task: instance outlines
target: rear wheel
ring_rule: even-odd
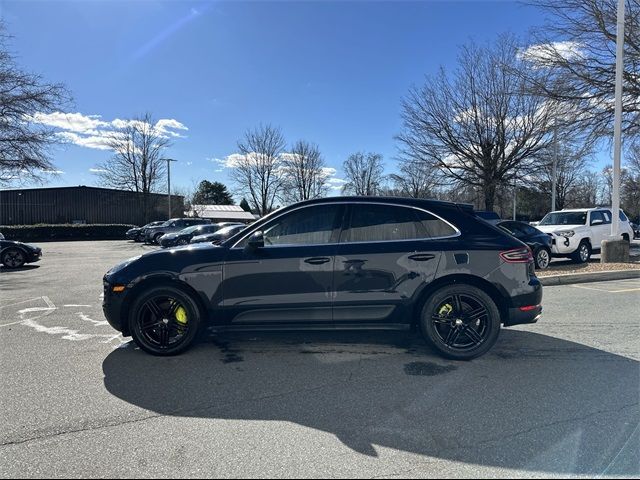
[[[26,262],[26,257],[24,252],[19,249],[13,248],[5,251],[2,255],[1,262],[5,267],[10,268],[19,268],[23,266]]]
[[[592,252],[591,246],[587,240],[583,240],[574,254],[571,255],[572,260],[577,263],[585,263],[589,261],[591,256]]]
[[[543,247],[536,252],[535,257],[535,267],[542,270],[548,268],[550,264],[551,258],[551,254],[549,250]]]
[[[628,244],[630,241],[629,235],[625,233],[626,234],[622,234],[622,236],[623,240],[627,242]]]
[[[160,245],[160,239],[163,235],[163,233],[157,233],[153,238],[153,243]]]
[[[176,355],[183,352],[192,346],[197,336],[201,321],[200,311],[194,299],[187,293],[180,289],[169,286],[156,286],[142,292],[134,302],[130,311],[129,325],[132,336],[137,345],[146,352],[156,355],[163,356]]]
[[[456,360],[470,360],[478,357],[488,352],[498,339],[500,328],[500,313],[494,301],[484,292],[478,288],[470,285],[459,284],[445,287],[434,293],[427,301],[422,309],[420,321],[421,330],[426,339],[445,357]]]

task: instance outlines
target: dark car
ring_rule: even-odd
[[[15,241],[5,240],[4,237],[0,240],[0,263],[8,268],[19,268],[28,263],[33,263],[39,261],[42,256],[42,249],[36,246]]]
[[[314,329],[419,329],[431,345],[444,356],[455,359],[471,359],[486,353],[496,342],[501,327],[536,322],[541,314],[542,286],[535,274],[531,249],[511,235],[477,218],[471,206],[419,199],[371,197],[333,197],[294,204],[271,213],[218,246],[205,243],[182,248],[150,252],[117,265],[105,275],[103,309],[108,322],[125,336],[131,336],[142,349],[156,355],[178,354],[193,344],[200,329],[207,325],[212,331]]]
[[[640,238],[640,227],[639,225],[635,223],[631,223],[631,226],[633,230],[634,234],[634,239]]]
[[[159,244],[159,239],[165,234],[178,232],[188,227],[197,225],[210,224],[212,223],[209,219],[197,218],[175,218],[169,220],[158,226],[145,228],[145,235],[144,239],[145,243],[152,243]]]
[[[194,237],[207,234],[213,234],[231,223],[226,222],[221,223],[209,224],[191,226],[179,231],[179,232],[166,234],[161,237],[159,243],[164,248],[188,244]]]
[[[552,242],[553,240],[551,236],[526,223],[517,221],[502,221],[496,225],[503,229],[518,239],[527,244],[533,253],[536,268],[541,269],[545,269],[549,267],[551,259]]]
[[[190,243],[197,243],[210,242],[216,245],[220,244],[235,235],[242,230],[247,227],[245,224],[237,224],[226,226],[213,233],[205,234],[193,237]]]
[[[148,228],[157,226],[162,225],[166,221],[156,221],[147,224],[142,227],[136,227],[128,230],[125,234],[126,239],[133,240],[136,242],[140,242],[144,240],[145,229]]]
[[[475,214],[480,218],[481,218],[489,223],[494,224],[494,225],[500,222],[501,220],[500,216],[495,212],[491,211],[476,211]]]

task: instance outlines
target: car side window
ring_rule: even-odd
[[[449,237],[455,235],[457,232],[455,228],[439,218],[427,212],[420,210],[414,210],[414,212],[417,216],[419,221],[426,231],[428,238],[436,238]]]
[[[417,239],[427,237],[426,233],[419,231],[418,220],[414,209],[387,205],[365,204],[352,205],[352,211],[349,226],[343,235],[341,241],[346,243],[380,241],[396,241]]]
[[[263,234],[265,246],[278,245],[312,245],[330,243],[334,228],[337,228],[338,214],[341,209],[340,205],[318,205],[303,208],[284,215],[264,227]],[[242,244],[247,243],[243,240]]]
[[[591,225],[594,225],[594,222],[600,220],[602,225],[602,223],[607,223],[605,222],[605,218],[602,212],[600,211],[595,211],[591,213],[591,221],[590,219]]]
[[[612,215],[610,211],[604,210],[606,211],[602,211],[602,212],[604,219],[604,223],[607,224],[611,224],[612,222]]]

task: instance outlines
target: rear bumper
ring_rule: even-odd
[[[531,277],[529,285],[532,290],[531,292],[513,297],[509,306],[506,312],[506,318],[502,319],[505,327],[523,324],[529,324],[536,323],[539,319],[543,310],[542,305],[542,285],[537,277]]]

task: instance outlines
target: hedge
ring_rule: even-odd
[[[16,240],[25,242],[32,241],[80,240],[106,240],[125,239],[125,234],[128,229],[135,227],[134,225],[114,224],[39,224],[35,225],[0,226],[0,231],[7,240]]]

